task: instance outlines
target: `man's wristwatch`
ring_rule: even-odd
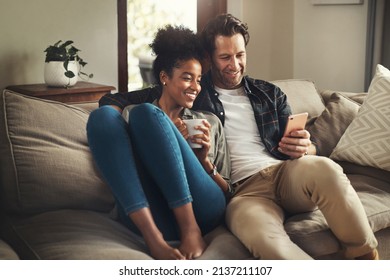
[[[218,172],[217,170],[217,166],[216,168],[215,164],[213,164],[213,168],[212,169],[208,174],[213,177],[214,176],[216,176]]]

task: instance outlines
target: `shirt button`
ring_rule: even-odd
[[[225,114],[222,112],[220,112],[221,117],[223,115]]]
[[[218,96],[218,93],[214,93],[215,96]]]

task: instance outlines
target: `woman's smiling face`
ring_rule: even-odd
[[[162,78],[163,88],[163,95],[167,95],[166,97],[171,100],[170,104],[176,103],[179,107],[192,108],[195,99],[199,93],[201,89],[200,83],[202,72],[202,68],[201,64],[198,60],[194,59],[188,59],[190,60],[180,61],[177,67],[174,67],[170,76],[165,74]]]

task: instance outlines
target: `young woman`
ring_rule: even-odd
[[[197,112],[190,110],[196,97],[201,90],[200,83],[202,68],[203,50],[196,35],[190,30],[181,26],[175,27],[169,25],[159,30],[151,46],[156,56],[153,66],[153,72],[160,85],[148,90],[159,93],[153,103],[126,106],[134,103],[137,93],[106,95],[100,101],[100,108],[91,113],[87,127],[88,141],[96,163],[115,196],[124,221],[131,230],[142,235],[153,257],[157,259],[193,259],[199,257],[206,248],[202,235],[212,230],[224,219],[225,203],[225,195],[230,189],[230,163],[222,126],[218,118],[212,114]],[[188,130],[182,119],[205,119],[202,126],[196,127],[200,132],[188,140],[201,144],[202,148],[192,150],[187,142]],[[180,247],[174,248],[168,244],[169,240],[180,240]]]

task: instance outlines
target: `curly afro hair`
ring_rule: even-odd
[[[159,28],[153,41],[150,45],[149,45],[156,57],[153,63],[153,72],[155,79],[161,84],[159,75],[161,71],[165,71],[170,77],[174,67],[178,67],[180,63],[191,59],[195,59],[202,63],[204,56],[204,51],[199,38],[193,31],[181,25],[179,26],[166,25],[164,28]]]

